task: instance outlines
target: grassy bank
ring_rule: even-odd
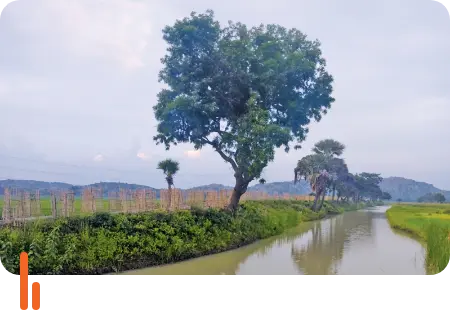
[[[265,238],[282,233],[286,229],[294,227],[301,222],[315,220],[323,217],[328,213],[338,213],[351,206],[343,206],[340,210],[327,203],[321,212],[315,213],[307,208],[309,202],[279,201],[246,201],[237,214],[233,215],[226,210],[202,209],[185,210],[170,213],[161,211],[137,214],[113,214],[99,213],[90,216],[59,219],[55,221],[43,220],[27,224],[19,228],[4,227],[0,229],[0,259],[8,271],[18,274],[19,265],[19,253],[25,251],[29,253],[29,262],[30,274],[99,274],[165,264],[232,249]]]
[[[450,255],[450,204],[413,204],[407,205],[403,204],[393,205],[387,212],[387,217],[391,226],[394,228],[403,230],[425,241],[426,245],[426,262],[428,274],[436,274],[444,270],[448,266]]]

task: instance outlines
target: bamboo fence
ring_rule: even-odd
[[[160,210],[174,211],[193,207],[214,208],[223,208],[227,206],[232,194],[232,190],[208,191],[187,191],[174,188],[170,190],[164,189],[159,191],[159,200],[155,191],[144,189],[133,190],[120,189],[116,191],[110,191],[105,195],[102,189],[96,188],[85,188],[80,197],[76,197],[73,191],[52,191],[49,197],[41,197],[40,192],[5,188],[3,198],[4,202],[1,214],[0,224],[16,223],[39,218],[53,218],[68,217],[76,215],[86,215],[99,212],[122,213],[136,213]],[[295,195],[274,193],[270,195],[265,192],[252,192],[243,194],[240,201],[257,200],[287,200],[312,201],[315,197],[308,195]],[[331,196],[325,199],[330,200]]]

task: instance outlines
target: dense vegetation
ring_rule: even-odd
[[[429,202],[444,203],[446,200],[445,196],[441,193],[427,193],[426,195],[419,197],[417,201],[420,202]]]
[[[361,174],[351,174],[344,159],[340,158],[346,147],[341,143],[332,139],[326,139],[316,143],[312,150],[312,154],[306,156],[299,160],[294,171],[294,184],[300,179],[308,180],[314,193],[315,197],[312,208],[316,211],[321,209],[326,194],[331,191],[332,193],[332,202],[337,195],[337,201],[346,201],[353,200],[353,202],[358,203],[362,200],[378,201],[382,199],[391,200],[390,194],[381,191],[380,186],[382,179],[379,174],[362,172]]]
[[[434,274],[441,272],[446,268],[449,262],[450,254],[450,205],[436,204],[429,204],[407,205],[395,205],[387,211],[387,217],[392,227],[403,230],[410,233],[423,240],[426,244],[426,261],[428,272]]]
[[[7,270],[18,274],[19,262],[19,253],[26,251],[29,255],[30,274],[99,274],[169,263],[235,248],[271,236],[279,234],[303,221],[319,219],[329,213],[339,213],[344,209],[337,209],[326,203],[321,212],[316,213],[309,210],[308,202],[278,201],[259,201],[247,202],[233,215],[229,210],[197,209],[172,212],[153,212],[137,214],[114,214],[100,213],[85,217],[66,218],[53,221],[43,221],[31,223],[19,228],[6,227],[0,228],[0,259]]]

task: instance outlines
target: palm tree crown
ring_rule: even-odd
[[[313,151],[314,153],[323,155],[329,157],[337,156],[341,156],[343,153],[345,149],[345,145],[335,140],[331,139],[326,139],[318,142],[314,145]]]
[[[166,176],[166,180],[168,184],[169,185],[173,185],[173,176],[178,172],[179,168],[179,164],[178,162],[171,159],[167,159],[158,163],[158,165],[157,169],[163,170],[163,172]]]

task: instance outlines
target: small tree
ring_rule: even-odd
[[[264,178],[261,178],[259,181],[260,184],[263,185],[267,182],[266,181]]]
[[[166,179],[168,186],[168,207],[170,210],[172,199],[171,201],[172,195],[172,187],[174,184],[173,178],[175,174],[179,171],[179,164],[178,162],[171,159],[167,159],[158,163],[157,169],[161,169],[166,176],[165,180]]]
[[[390,194],[387,192],[382,192],[381,200],[382,199],[388,201],[390,201],[392,198],[391,194]]]
[[[435,196],[435,201],[439,203],[444,203],[446,200],[445,196],[441,193],[436,193]]]
[[[264,168],[274,159],[275,149],[282,146],[289,152],[291,142],[297,142],[296,149],[306,136],[307,126],[313,118],[319,122],[334,100],[331,96],[333,77],[325,71],[326,63],[322,57],[319,42],[307,40],[306,35],[296,29],[287,29],[278,25],[271,25],[248,28],[245,24],[231,22],[222,29],[211,10],[203,14],[192,13],[189,17],[176,21],[174,25],[165,27],[163,37],[168,45],[167,54],[162,60],[164,67],[159,75],[160,80],[169,86],[158,94],[158,102],[154,108],[158,134],[154,138],[157,143],[163,143],[168,150],[170,145],[185,142],[193,143],[196,150],[209,145],[234,169],[235,184],[229,206],[233,211],[237,208],[241,196],[245,193],[250,182],[259,178]]]

